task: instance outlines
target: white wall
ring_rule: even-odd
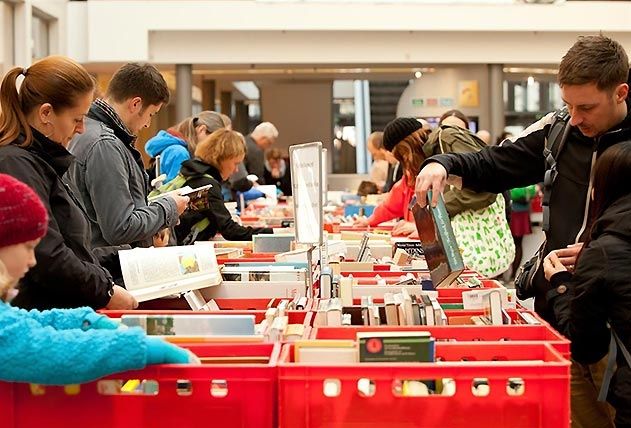
[[[397,4],[361,3],[267,2],[247,0],[231,1],[142,1],[92,0],[87,2],[72,2],[71,8],[87,8],[88,33],[68,40],[70,52],[87,51],[87,61],[94,62],[152,61],[157,63],[242,64],[332,63],[355,64],[397,63],[401,64],[516,63],[556,63],[578,35],[604,31],[620,41],[631,51],[631,2],[568,2],[557,5],[528,5],[524,4],[459,6],[436,4]],[[69,26],[84,27],[84,22],[69,20]]]
[[[12,67],[13,63],[13,11],[12,6],[7,3],[0,2],[0,74],[4,74]]]
[[[456,108],[468,116],[477,116],[479,120],[479,126],[483,129],[489,129],[490,124],[489,111],[489,83],[487,66],[482,65],[472,65],[465,67],[459,67],[441,68],[432,73],[425,73],[421,78],[413,80],[403,93],[399,101],[397,109],[397,116],[430,117],[441,116],[445,111]],[[478,107],[464,107],[458,104],[459,100],[459,82],[464,81],[472,81],[478,81],[478,95],[479,103]],[[439,106],[426,106],[427,98],[439,100]],[[440,104],[440,99],[451,100],[455,103],[450,106]],[[415,105],[413,100],[424,100],[424,105]]]
[[[331,147],[333,110],[332,95],[332,82],[317,81],[319,82],[275,82],[263,83],[260,87],[262,120],[274,123],[279,131],[279,137],[276,147],[280,148],[286,155],[290,145],[316,141],[321,141],[327,149]]]

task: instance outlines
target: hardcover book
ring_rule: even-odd
[[[428,192],[428,204],[423,209],[416,202],[416,196],[411,200],[410,207],[413,213],[420,240],[433,284],[435,288],[451,284],[464,270],[464,264],[460,252],[442,196],[440,196],[436,207],[431,207],[431,192]]]

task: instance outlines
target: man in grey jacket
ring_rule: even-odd
[[[66,176],[80,196],[90,222],[92,235],[91,243],[93,247],[128,244],[135,246],[150,246],[161,230],[175,225],[188,202],[188,197],[176,195],[162,198],[150,204],[146,201],[150,187],[140,153],[135,149],[136,134],[143,128],[149,126],[152,118],[169,99],[169,91],[166,83],[154,65],[131,63],[123,66],[113,75],[104,98],[95,100],[85,120],[85,133],[76,136],[71,142],[69,149],[76,159]]]

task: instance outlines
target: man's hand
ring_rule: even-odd
[[[173,194],[169,196],[175,201],[177,208],[178,215],[180,215],[187,209],[190,198],[187,196],[182,196],[178,194]]]
[[[170,230],[167,228],[163,228],[165,229],[160,230],[157,234],[153,236],[153,246],[156,247],[164,247],[168,246],[170,235]]]
[[[428,190],[432,190],[432,199],[431,203],[433,207],[438,203],[439,195],[443,192],[447,182],[447,171],[440,163],[432,162],[427,165],[421,170],[416,179],[415,191],[417,199],[417,203],[422,207],[426,207],[427,195]]]
[[[567,268],[568,271],[572,272],[574,269],[576,263],[577,257],[583,246],[583,243],[575,243],[577,244],[572,244],[563,249],[556,250],[554,251],[558,257],[560,263]]]
[[[117,285],[114,285],[112,290],[113,292],[112,296],[109,302],[106,306],[106,309],[113,310],[129,310],[138,308],[138,303],[134,297],[125,289]]]

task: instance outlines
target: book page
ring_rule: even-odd
[[[187,291],[194,289],[219,284],[221,280],[212,242],[205,245],[183,246],[156,248],[138,248],[118,252],[126,288],[135,295],[134,291],[158,287],[165,291],[163,295],[181,291],[179,287]]]

